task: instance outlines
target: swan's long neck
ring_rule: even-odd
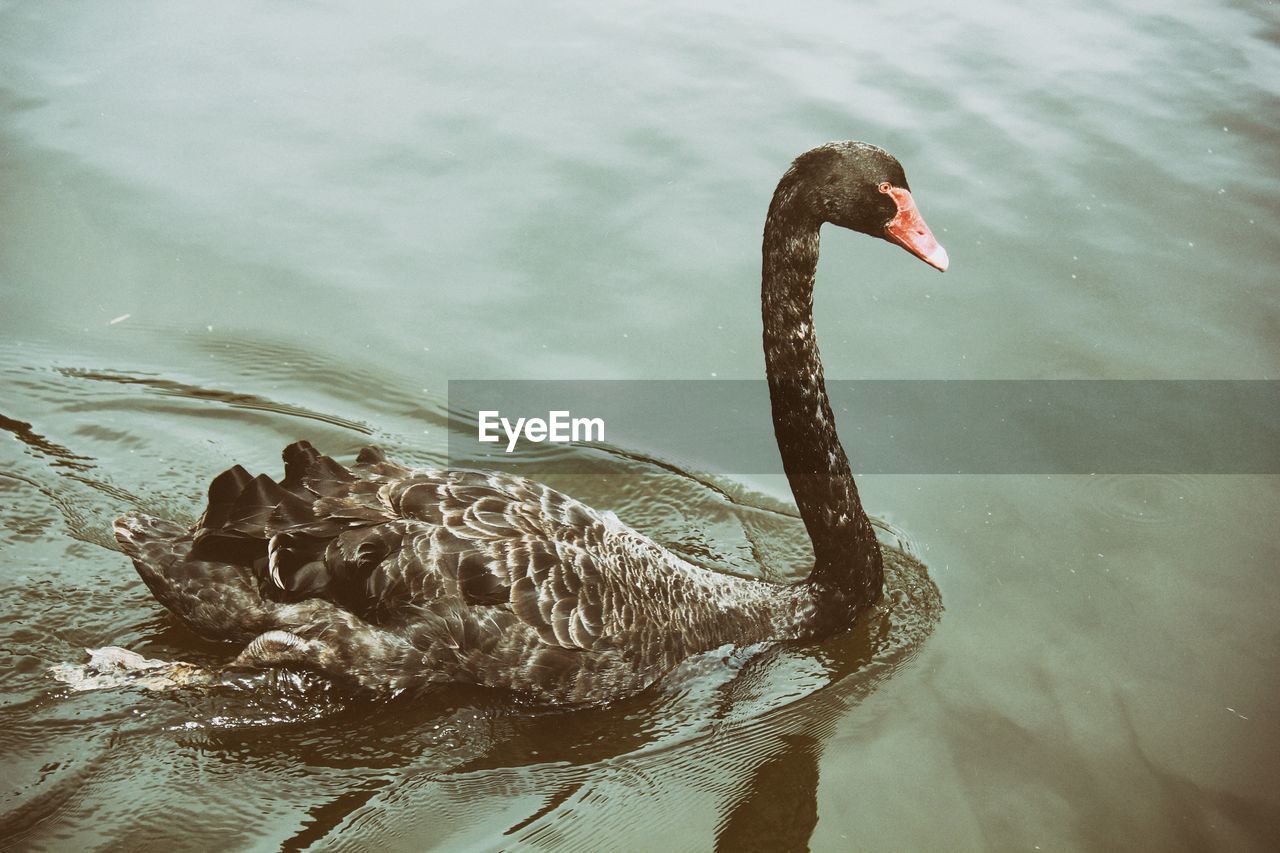
[[[772,202],[764,231],[762,289],[764,347],[776,440],[793,494],[813,544],[816,562],[810,580],[828,589],[843,605],[855,608],[877,601],[883,585],[881,554],[870,521],[862,508],[847,457],[839,440],[827,393],[813,326],[813,287],[819,252],[820,221],[801,205],[797,187],[785,177]]]

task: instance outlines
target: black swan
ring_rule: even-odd
[[[387,697],[452,682],[507,689],[537,703],[602,703],[639,692],[689,656],[725,645],[818,637],[845,628],[882,594],[882,554],[859,498],[826,394],[812,320],[812,292],[823,222],[895,242],[941,271],[949,261],[916,210],[901,164],[883,149],[857,141],[822,145],[798,157],[776,186],[764,229],[762,282],[763,340],[776,437],[789,481],[813,545],[815,564],[807,580],[786,586],[721,574],[691,565],[616,519],[536,482],[506,474],[403,467],[368,447],[348,469],[301,441],[284,449],[285,476],[279,483],[235,465],[211,482],[207,509],[193,529],[135,512],[116,520],[115,536],[156,599],[199,636],[247,644],[231,667],[311,669],[364,693]]]

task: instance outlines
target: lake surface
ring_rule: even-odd
[[[798,152],[830,139],[865,138],[902,159],[921,210],[953,261],[943,277],[896,248],[827,229],[819,272],[816,326],[829,379],[1276,379],[1280,365],[1280,8],[1265,2],[1090,2],[1039,10],[1015,3],[874,3],[365,4],[0,3],[0,759],[0,841],[22,848],[713,849],[1275,849],[1280,843],[1277,477],[1175,470],[1155,475],[866,476],[863,501],[928,568],[896,573],[884,618],[818,646],[745,651],[612,709],[538,713],[466,692],[369,707],[290,676],[242,695],[69,692],[46,673],[105,644],[212,665],[232,651],[196,640],[163,613],[110,539],[110,520],[131,507],[191,520],[209,479],[232,462],[278,474],[280,448],[303,437],[345,462],[368,442],[416,464],[445,459],[449,379],[761,379],[758,240],[776,178]],[[622,449],[601,471],[557,483],[703,564],[780,579],[804,574],[807,542],[778,477],[702,477]],[[858,435],[843,434],[857,470]]]

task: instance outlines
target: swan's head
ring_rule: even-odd
[[[946,271],[949,261],[946,251],[936,240],[917,209],[902,167],[896,158],[882,149],[866,143],[850,141],[829,143],[809,151],[797,158],[792,170],[800,180],[813,210],[823,221],[895,243],[940,271]]]

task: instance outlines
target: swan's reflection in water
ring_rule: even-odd
[[[809,839],[817,823],[818,762],[820,746],[816,738],[802,733],[781,738],[785,746],[759,764],[741,793],[731,805],[716,835],[716,849],[726,851],[768,850],[773,851],[807,850]]]

